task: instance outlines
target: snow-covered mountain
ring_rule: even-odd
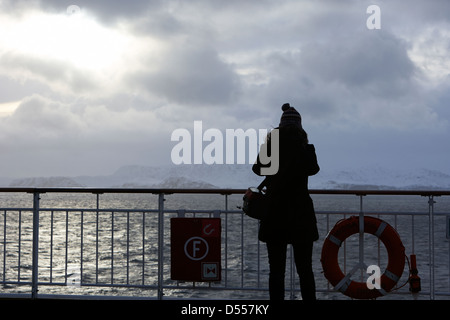
[[[169,166],[158,167],[142,166],[127,166],[119,168],[114,174],[104,177],[80,177],[74,178],[74,180],[87,186],[120,187],[151,187],[174,188],[247,188],[250,182],[250,185],[258,183],[262,179],[251,172],[251,166],[245,165],[180,165],[178,166],[173,165]]]
[[[16,179],[9,182],[9,186],[34,187],[112,187],[135,188],[233,188],[244,189],[250,186],[256,186],[263,180],[251,171],[251,165],[188,165],[156,167],[131,165],[122,167],[112,174],[107,176],[50,177],[39,177]],[[314,189],[450,189],[450,175],[436,170],[421,169],[413,171],[399,170],[390,170],[379,167],[364,167],[356,169],[342,170],[332,172],[323,169],[316,175],[309,178],[309,188]]]
[[[9,186],[14,187],[43,187],[41,188],[48,187],[82,187],[84,186],[73,179],[66,177],[32,177],[30,178],[16,179],[10,182]]]
[[[362,167],[357,169],[344,170],[333,172],[322,171],[310,179],[310,187],[320,189],[402,189],[406,190],[421,189],[450,189],[450,175],[436,170],[424,169],[411,170],[389,169],[378,167]]]

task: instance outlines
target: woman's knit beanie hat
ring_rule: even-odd
[[[293,107],[291,107],[289,103],[282,104],[282,108],[283,112],[280,120],[279,127],[281,127],[289,125],[295,125],[299,127],[300,129],[302,126],[301,121],[301,117],[298,111]]]

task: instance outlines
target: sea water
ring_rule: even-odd
[[[40,195],[39,280],[39,294],[155,297],[158,280],[158,194],[85,194],[47,193]],[[227,196],[211,194],[165,194],[164,208],[167,212],[164,221],[163,281],[165,298],[236,299],[268,299],[268,265],[265,245],[257,240],[258,221],[242,215],[238,208],[242,203],[242,195]],[[320,259],[322,244],[329,230],[340,220],[360,213],[361,209],[366,213],[378,213],[377,217],[386,221],[397,230],[405,247],[406,256],[415,253],[423,292],[415,296],[409,294],[407,280],[409,271],[407,262],[398,286],[403,287],[381,299],[430,299],[430,279],[434,279],[434,292],[450,293],[449,267],[450,255],[450,241],[447,237],[446,214],[450,213],[450,197],[435,197],[434,216],[430,219],[428,197],[414,196],[390,196],[370,195],[361,197],[354,195],[313,195],[317,216],[320,238],[314,245],[313,264],[319,299],[349,299],[341,293],[335,292],[324,277]],[[192,216],[191,210],[200,210],[196,217],[207,217],[216,210],[226,210],[234,211],[227,215],[222,212],[222,279],[220,283],[181,283],[170,279],[170,218],[178,216],[178,210],[186,210],[186,216]],[[32,194],[8,193],[0,195],[0,278],[4,283],[0,293],[30,293],[30,287],[26,285],[17,286],[14,282],[26,283],[31,281],[32,263]],[[383,271],[387,264],[387,253],[383,244],[375,236],[364,234],[364,264],[377,265]],[[347,239],[339,252],[339,264],[344,273],[349,272],[359,260],[359,239],[357,234]],[[300,299],[299,282],[288,250],[286,274],[286,298]],[[360,270],[351,278],[356,281],[365,281],[369,275],[365,270]],[[324,212],[339,212],[339,214],[324,214]],[[435,298],[450,298],[439,294]],[[431,229],[430,221],[435,221]]]

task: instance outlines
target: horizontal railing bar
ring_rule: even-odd
[[[126,284],[116,283],[88,283],[90,282],[80,284],[78,285],[73,285],[67,284],[64,282],[41,282],[42,281],[38,282],[39,287],[40,286],[57,286],[78,287],[104,287],[113,288],[111,287],[118,288],[130,288],[151,289],[157,289],[158,287],[156,284],[152,285]]]
[[[363,196],[368,195],[407,195],[428,196],[443,196],[450,195],[450,190],[370,190],[356,190],[325,189],[310,189],[309,192],[311,194],[328,194],[326,195],[335,194],[342,194]]]
[[[32,284],[32,282],[30,281],[0,281],[0,284],[3,285],[19,285],[28,286]]]
[[[100,300],[157,300],[157,297],[137,296],[118,296],[106,295],[102,296],[98,295],[74,295],[66,294],[68,295],[60,294],[43,294],[39,294],[39,299],[43,300],[48,299],[56,300],[60,299],[67,300],[87,300],[91,301]]]
[[[364,215],[398,215],[417,216],[424,216],[424,215],[428,216],[431,214],[428,212],[423,212],[425,211],[420,212],[404,211],[406,212],[388,211],[364,211]],[[450,212],[434,212],[433,215],[439,215],[443,216],[450,215]]]
[[[104,213],[112,213],[110,212],[119,213],[156,213],[159,211],[156,209],[122,209],[110,208],[104,209],[84,208],[40,208],[39,211],[44,212],[54,211],[55,212],[61,211],[66,212],[70,212],[97,213],[95,212]]]
[[[113,212],[116,213],[158,213],[158,209],[117,209],[113,208],[101,209],[91,209],[81,208],[77,209],[67,208],[40,208],[39,211],[44,212],[54,211],[55,212],[72,212],[109,213]],[[422,211],[418,212],[408,211],[364,211],[364,215],[409,215],[407,216],[416,215],[418,216],[423,215],[429,215],[429,212]],[[241,214],[242,210],[222,210],[208,209],[204,210],[182,209],[185,214],[193,213],[208,214],[218,213],[223,214]],[[324,211],[316,210],[316,214],[325,215],[359,215],[359,211],[342,210],[338,211]],[[0,211],[22,211],[31,210],[33,209],[15,208],[0,208]],[[178,213],[181,209],[165,209],[163,213]],[[450,215],[450,212],[434,212],[434,215],[443,216]]]
[[[420,216],[429,216],[429,212],[421,211],[422,212],[403,211],[405,212],[399,211],[364,211],[364,215],[393,215]],[[357,215],[361,212],[353,211],[314,211],[319,215],[344,215],[342,214],[351,215]],[[434,215],[438,215],[443,216],[450,215],[450,212],[435,212]]]
[[[45,188],[23,187],[1,187],[0,192],[35,193],[91,193],[95,194],[112,193],[136,193],[159,194],[219,194],[223,195],[238,194],[243,194],[248,189],[225,189],[221,188],[201,189],[159,188],[91,188],[87,187],[67,188]],[[445,196],[450,195],[450,190],[376,190],[370,189],[366,190],[360,189],[310,189],[309,194],[321,194],[362,195],[407,195],[430,196]]]
[[[260,291],[264,292],[269,290],[266,286],[266,288],[250,286],[246,287],[247,286],[214,286],[198,285],[194,287],[196,288],[194,289],[204,290],[226,290],[233,291],[231,290],[248,291]],[[166,285],[162,287],[165,289],[192,289],[192,286],[174,286]],[[291,289],[286,289],[286,291],[290,290]]]
[[[31,293],[0,293],[0,298],[3,299],[31,299],[32,297]]]

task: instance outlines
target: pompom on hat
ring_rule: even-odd
[[[301,119],[302,121],[301,116],[297,110],[293,107],[291,107],[289,103],[284,103],[281,108],[283,112],[280,120],[279,127],[282,127],[290,125],[295,125],[300,128],[302,128]]]

